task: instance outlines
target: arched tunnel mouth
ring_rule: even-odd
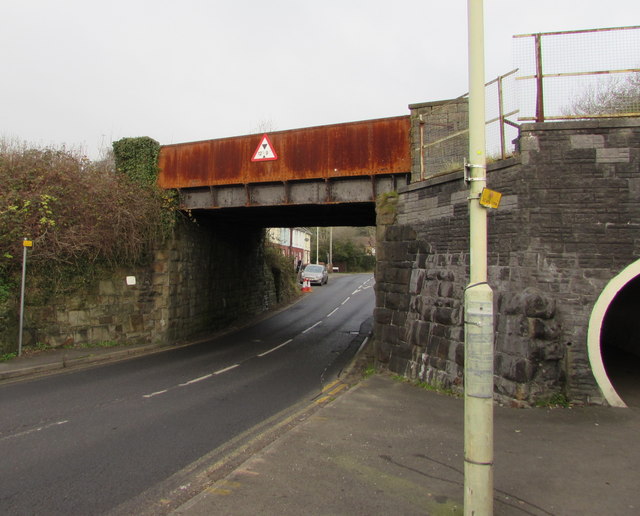
[[[610,382],[622,400],[630,407],[640,407],[640,275],[631,280],[619,290],[607,308],[602,323],[600,335],[600,349],[604,367]]]

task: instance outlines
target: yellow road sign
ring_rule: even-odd
[[[479,203],[483,206],[493,208],[498,208],[501,198],[502,194],[496,191],[491,190],[487,188],[483,188],[481,195]]]

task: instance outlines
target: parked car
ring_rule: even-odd
[[[305,280],[309,280],[310,284],[316,284],[323,285],[328,283],[328,273],[327,269],[324,265],[314,264],[308,264],[304,269],[301,275],[301,282],[304,282]]]

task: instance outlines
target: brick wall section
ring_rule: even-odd
[[[99,280],[81,291],[50,300],[45,307],[26,304],[25,345],[39,343],[53,346],[85,344],[98,344],[104,342],[150,343],[167,344],[186,339],[200,332],[222,328],[244,318],[264,311],[277,303],[273,276],[264,259],[263,230],[228,228],[218,225],[214,229],[187,223],[176,230],[175,237],[164,248],[156,251],[151,266],[115,270],[110,276]],[[126,276],[136,276],[136,286],[126,285]]]
[[[640,193],[640,123],[639,119],[522,125],[519,156],[489,167],[488,186],[504,194],[499,210],[489,210],[489,280],[495,295],[495,391],[498,398],[525,404],[561,391],[575,402],[600,404],[604,401],[592,375],[587,353],[586,333],[591,310],[603,288],[622,269],[639,258]],[[460,171],[411,185],[400,191],[394,219],[388,218],[378,229],[377,302],[374,316],[377,357],[394,372],[461,389],[464,359],[463,334],[463,293],[468,277],[468,233],[467,190]]]

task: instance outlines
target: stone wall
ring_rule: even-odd
[[[27,295],[25,326],[25,346],[37,344],[51,346],[87,344],[98,344],[106,342],[149,343],[165,344],[183,340],[200,332],[223,328],[235,322],[262,312],[278,303],[273,272],[265,261],[263,236],[265,232],[259,228],[232,228],[219,225],[214,227],[189,223],[177,228],[174,236],[163,249],[155,251],[152,264],[142,267],[118,268],[80,290],[48,299],[46,303],[31,304]],[[129,275],[135,277],[135,285],[128,285],[126,279]]]
[[[450,172],[461,167],[468,152],[468,98],[463,98],[415,104],[410,105],[411,115],[412,183],[446,172]]]
[[[592,374],[587,351],[587,329],[592,307],[608,281],[639,256],[640,205],[637,200],[640,189],[640,123],[638,119],[522,125],[519,156],[489,167],[487,186],[504,194],[499,209],[489,211],[489,281],[495,292],[495,394],[500,398],[526,403],[561,392],[575,402],[600,403],[604,401]],[[468,228],[467,189],[460,171],[413,184],[400,191],[394,216],[379,217],[377,258],[375,326],[377,357],[393,371],[448,387],[461,388],[464,360],[463,329],[463,293],[468,277]]]

